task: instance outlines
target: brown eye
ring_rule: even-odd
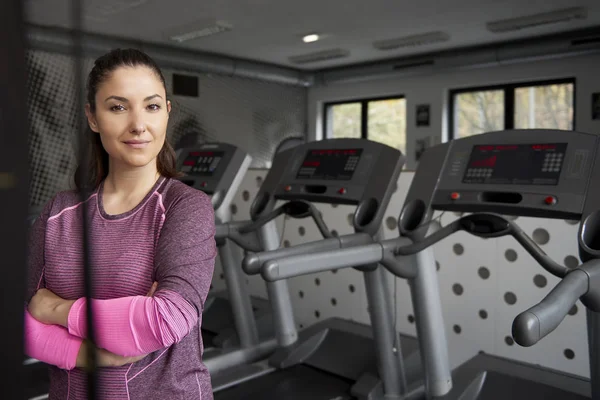
[[[110,108],[111,111],[123,111],[125,108],[121,105],[115,105]]]
[[[152,104],[148,106],[152,111],[156,111],[160,109],[161,107],[160,105],[156,104]]]

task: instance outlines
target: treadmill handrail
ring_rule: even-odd
[[[557,277],[562,278],[566,276],[570,271],[568,267],[559,264],[546,254],[517,224],[512,221],[507,221],[511,227],[511,234],[534,259],[547,271]]]
[[[559,264],[551,258],[520,228],[518,224],[494,213],[475,213],[459,218],[446,226],[416,242],[406,245],[400,246],[394,249],[394,255],[411,255],[431,246],[452,234],[459,231],[464,231],[480,237],[496,237],[508,235],[513,236],[532,257],[548,272],[562,279],[569,272],[569,268]]]
[[[418,272],[417,268],[413,264],[403,262],[402,258],[394,255],[393,250],[401,245],[412,241],[408,238],[403,237],[365,244],[374,240],[368,235],[359,233],[340,237],[340,242],[334,242],[332,238],[318,242],[314,242],[272,252],[272,257],[262,263],[261,274],[265,280],[272,282],[283,279],[338,269],[352,268],[358,266],[379,263],[396,276],[407,279],[414,278]],[[319,251],[314,251],[322,242],[327,242]]]
[[[260,273],[265,263],[269,261],[309,253],[316,253],[325,252],[342,248],[354,244],[362,244],[371,243],[373,240],[370,235],[363,233],[355,233],[357,234],[346,235],[302,244],[291,247],[257,253],[248,255],[243,259],[242,266],[243,270],[248,274],[252,275]]]
[[[322,251],[317,253],[301,254],[289,257],[267,261],[263,266],[261,270],[262,277],[267,281],[271,282],[309,274],[337,269],[349,268],[378,262],[383,258],[383,247],[378,243],[368,245],[330,251]]]
[[[512,336],[519,345],[527,347],[534,345],[557,328],[580,297],[586,294],[589,289],[589,277],[586,272],[580,269],[576,269],[565,276],[550,292],[541,302],[521,313],[514,319],[512,327]]]
[[[331,237],[331,235],[317,211],[311,204],[300,201],[290,201],[273,210],[267,214],[253,221],[233,221],[225,223],[216,224],[215,239],[219,240],[224,239],[229,239],[233,241],[245,250],[253,252],[260,252],[264,250],[261,244],[258,236],[258,232],[262,227],[282,214],[292,214],[294,206],[303,205],[307,208],[307,212],[302,215],[296,215],[297,218],[303,218],[310,215],[314,219],[322,234],[326,237]]]

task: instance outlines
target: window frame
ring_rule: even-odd
[[[368,105],[370,102],[390,100],[397,100],[404,99],[406,102],[406,96],[402,94],[396,95],[375,97],[371,97],[355,99],[327,102],[323,103],[323,131],[324,135],[323,139],[328,139],[332,138],[328,130],[329,126],[330,115],[328,111],[330,107],[346,104],[361,103],[361,139],[368,139]],[[408,135],[406,131],[404,135]]]
[[[545,86],[561,84],[573,84],[573,117],[572,130],[576,131],[576,114],[577,110],[576,105],[576,94],[577,86],[575,77],[558,79],[520,82],[516,83],[484,86],[479,86],[455,89],[450,90],[449,93],[448,134],[448,141],[455,138],[454,126],[455,112],[455,96],[462,93],[482,91],[493,91],[502,90],[504,93],[504,130],[514,129],[515,108],[515,89],[524,88],[535,86]]]

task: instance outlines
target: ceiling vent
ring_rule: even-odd
[[[408,47],[413,47],[429,45],[437,43],[445,42],[450,40],[450,35],[444,32],[438,31],[408,36],[392,39],[377,41],[373,42],[373,46],[377,49],[385,51]]]
[[[350,55],[350,51],[345,49],[329,49],[331,50],[326,50],[307,54],[289,57],[290,62],[297,64],[304,64],[318,62],[347,57]]]
[[[226,21],[211,19],[203,19],[198,21],[175,28],[165,32],[164,34],[171,40],[180,43],[196,39],[210,36],[233,30],[233,25]]]
[[[488,30],[494,33],[502,33],[509,32],[546,25],[565,22],[578,19],[583,19],[587,18],[587,10],[582,7],[578,7],[559,10],[533,15],[510,19],[501,20],[490,22],[486,24]]]
[[[109,17],[117,15],[138,7],[148,2],[148,0],[113,0],[105,1],[93,0],[87,2],[84,8],[85,18],[91,20],[102,22],[107,22]]]

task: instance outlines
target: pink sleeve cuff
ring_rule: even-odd
[[[86,333],[79,328],[86,328],[85,312],[85,308],[86,304],[85,298],[79,298],[71,307],[68,316],[68,331],[70,334],[80,338],[86,338]]]
[[[83,339],[70,335],[65,328],[55,325],[47,325],[37,321],[27,310],[25,313],[25,351],[28,356],[48,364],[54,365],[62,369],[70,370],[76,367],[77,358]]]

